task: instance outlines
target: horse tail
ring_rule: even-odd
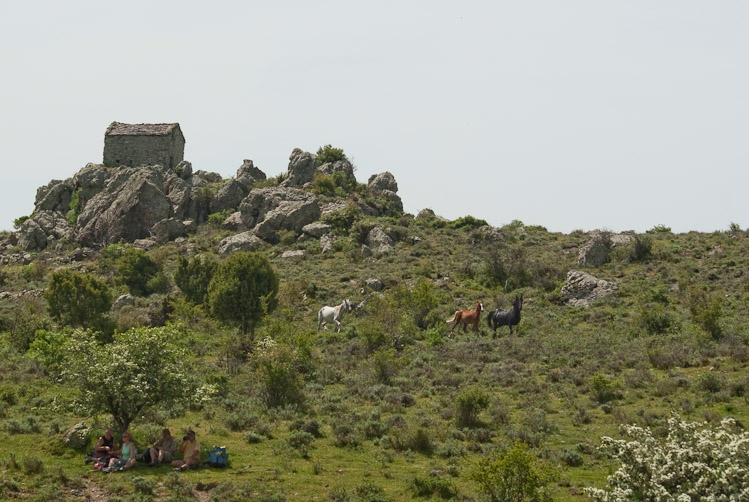
[[[455,323],[457,321],[458,313],[460,311],[456,311],[452,319],[450,319],[446,320],[446,323],[451,324]]]
[[[490,328],[492,328],[492,322],[493,312],[489,312],[489,313],[487,316],[487,323]]]

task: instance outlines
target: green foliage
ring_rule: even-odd
[[[8,338],[11,347],[19,352],[25,352],[33,341],[37,331],[48,328],[50,323],[48,318],[42,314],[43,308],[40,302],[33,301],[28,299],[23,299],[14,304],[3,313],[2,322],[2,329],[8,332]]]
[[[333,233],[344,236],[349,234],[350,231],[354,225],[361,217],[361,210],[355,206],[347,206],[345,209],[326,214],[321,219],[322,222],[331,226]]]
[[[178,258],[177,267],[174,278],[175,282],[187,299],[195,304],[203,304],[206,300],[209,285],[218,265],[215,259],[208,255],[198,255],[189,260],[181,254]]]
[[[75,330],[65,347],[66,363],[62,369],[62,377],[80,391],[77,400],[82,409],[92,414],[104,412],[109,413],[118,425],[120,432],[126,430],[132,421],[159,406],[165,406],[185,400],[191,393],[192,384],[183,372],[186,354],[170,342],[178,335],[173,328],[136,328],[124,333],[115,335],[113,343],[104,345],[98,343],[87,331]]]
[[[278,277],[267,258],[260,253],[240,252],[231,255],[220,263],[210,282],[208,290],[208,302],[211,312],[224,322],[238,324],[243,334],[251,333],[254,337],[254,331],[265,316],[276,308],[279,283]]]
[[[476,218],[470,215],[465,216],[457,218],[457,219],[449,223],[449,227],[455,229],[459,229],[464,228],[470,230],[483,226],[487,226],[488,224],[485,220]]]
[[[617,384],[605,375],[599,373],[591,377],[589,382],[591,390],[596,401],[602,404],[613,400],[617,398]]]
[[[451,500],[457,498],[457,488],[453,482],[439,477],[427,477],[429,478],[414,477],[410,484],[411,491],[414,497],[431,497],[436,494],[440,499]]]
[[[126,247],[121,256],[117,259],[115,267],[116,271],[115,279],[117,283],[125,284],[128,288],[131,294],[138,296],[146,296],[156,292],[162,291],[165,285],[163,277],[158,277],[163,273],[160,266],[143,250],[130,247]]]
[[[232,214],[232,209],[227,209],[222,211],[214,213],[208,215],[208,223],[215,227],[221,227],[226,218]]]
[[[16,230],[20,229],[24,222],[30,218],[32,216],[21,216],[21,217],[14,219],[14,221],[13,225]]]
[[[482,492],[493,502],[541,502],[550,501],[551,497],[543,487],[554,479],[553,471],[543,462],[531,454],[524,443],[516,441],[511,448],[492,457],[488,456],[481,459],[476,470],[470,474],[471,479],[477,482]]]
[[[68,269],[55,271],[51,277],[44,296],[47,301],[50,315],[59,322],[70,326],[96,329],[104,326],[105,317],[112,305],[112,296],[108,285],[93,274],[83,273]]]
[[[667,226],[662,224],[657,224],[659,225],[656,225],[652,228],[646,231],[646,233],[650,234],[667,233],[671,233],[671,228]]]
[[[677,320],[673,314],[671,309],[660,303],[649,303],[641,307],[640,314],[643,326],[649,334],[663,334],[673,331],[678,325]]]
[[[720,339],[723,333],[720,320],[723,316],[722,301],[720,297],[716,295],[710,295],[704,288],[696,287],[690,287],[687,291],[687,304],[693,321],[708,333],[712,338],[716,340]]]
[[[81,188],[79,188],[72,193],[71,200],[69,204],[69,209],[66,215],[66,219],[69,224],[73,226],[77,224],[78,217],[80,213],[81,207],[79,195]]]
[[[455,401],[456,405],[456,422],[459,427],[472,427],[480,424],[478,416],[480,412],[488,407],[489,403],[489,399],[485,392],[477,388],[473,387],[463,390],[457,397]]]
[[[260,385],[260,397],[268,408],[280,408],[288,406],[298,408],[304,404],[304,384],[300,372],[298,371],[297,354],[287,346],[278,344],[269,337],[259,342],[254,358],[256,366],[257,379]]]
[[[650,235],[636,234],[634,240],[630,254],[630,258],[632,261],[639,262],[650,260],[653,246],[653,240]]]
[[[336,148],[329,144],[323,146],[318,149],[316,156],[316,168],[324,164],[329,162],[333,162],[341,160],[348,160],[342,148]]]

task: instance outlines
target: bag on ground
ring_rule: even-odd
[[[208,461],[209,465],[216,467],[226,467],[228,464],[228,452],[226,451],[226,447],[218,446],[214,446],[212,450],[209,452],[209,456]]]

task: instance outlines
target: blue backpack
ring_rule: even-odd
[[[219,446],[214,446],[212,450],[209,453],[209,457],[208,462],[211,466],[216,467],[224,467],[228,466],[228,454],[225,447]]]

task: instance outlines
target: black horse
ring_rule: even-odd
[[[513,308],[509,310],[505,310],[495,309],[488,314],[487,320],[489,327],[494,329],[493,339],[496,337],[496,331],[498,327],[505,325],[509,326],[510,334],[512,334],[512,326],[516,325],[520,322],[523,303],[522,294],[520,297],[516,296],[513,304]]]

